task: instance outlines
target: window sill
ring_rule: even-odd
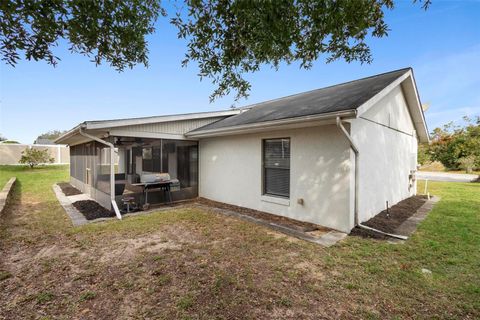
[[[266,195],[262,195],[261,197],[261,201],[271,203],[277,204],[285,206],[290,206],[290,199],[283,198],[271,196]]]

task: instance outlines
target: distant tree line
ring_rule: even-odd
[[[434,129],[431,134],[432,140],[430,144],[424,144],[419,146],[418,157],[418,161],[421,165],[434,161],[440,161],[446,169],[452,170],[463,169],[469,173],[476,169],[480,169],[480,116],[473,119],[466,117],[463,118],[465,123],[464,125],[457,125],[452,122],[448,123],[442,127]]]
[[[37,139],[45,139],[52,140],[52,141],[56,139],[66,132],[66,131],[55,130],[51,130],[38,136]]]

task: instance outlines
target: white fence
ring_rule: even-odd
[[[69,147],[65,145],[54,145],[26,144],[0,144],[0,165],[16,165],[20,159],[23,151],[27,148],[32,148],[44,150],[47,149],[50,155],[54,160],[54,164],[70,164],[70,158]]]

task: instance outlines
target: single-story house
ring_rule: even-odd
[[[171,194],[173,201],[200,197],[321,225],[346,232],[390,206],[416,193],[417,143],[430,140],[412,69],[406,68],[357,80],[264,102],[242,108],[223,111],[125,119],[83,122],[55,141],[70,146],[70,176],[72,184],[109,209],[114,202],[120,204],[121,197],[128,193],[139,194],[135,188],[144,176],[166,174],[174,183]],[[149,194],[149,202],[165,202],[164,192]],[[111,158],[118,151],[119,163],[116,167]]]

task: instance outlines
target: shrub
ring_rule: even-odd
[[[32,168],[40,164],[48,163],[52,163],[54,162],[54,158],[50,157],[48,150],[46,149],[43,150],[34,148],[26,148],[22,153],[21,160],[20,158],[19,163],[23,164],[27,164]]]
[[[424,165],[431,162],[432,161],[430,151],[428,144],[419,144],[418,151],[418,155],[417,160],[420,165]]]
[[[469,168],[480,167],[480,116],[474,121],[468,118],[464,118],[465,122],[465,126],[457,126],[450,122],[442,128],[437,128],[432,132],[433,137],[431,145],[429,147],[429,151],[431,155],[431,160],[439,161],[448,169],[466,168],[469,164]]]
[[[465,157],[459,159],[458,161],[460,168],[464,169],[466,172],[467,173],[472,173],[477,159],[476,160],[476,156],[472,155]]]

